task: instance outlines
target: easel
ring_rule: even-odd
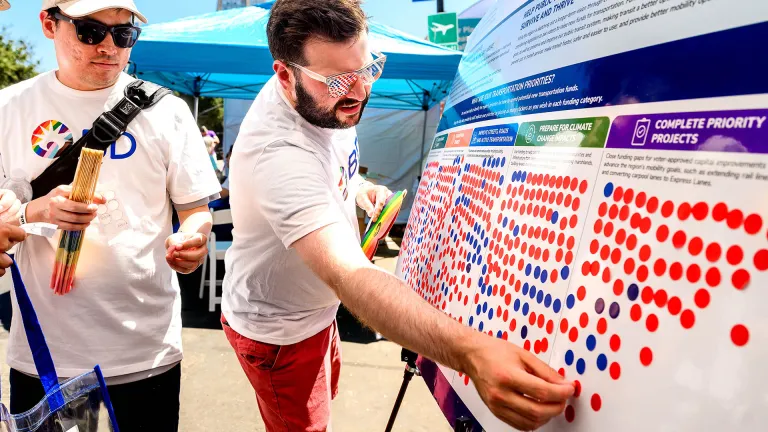
[[[414,375],[421,376],[421,373],[416,364],[417,354],[403,347],[401,353],[401,361],[406,363],[403,380],[389,420],[384,432],[391,432],[409,384]],[[455,420],[454,432],[473,432],[473,422],[468,418],[464,417],[460,417]]]

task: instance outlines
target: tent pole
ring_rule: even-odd
[[[195,120],[196,122],[198,121],[199,107],[199,98],[200,97],[196,96],[194,98],[194,112],[193,110]]]
[[[426,136],[428,117],[428,110],[424,110],[423,133],[420,151],[419,175],[420,176],[423,169],[424,155],[424,144],[426,140]]]

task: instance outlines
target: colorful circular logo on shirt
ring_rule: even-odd
[[[54,120],[49,120],[40,124],[34,131],[31,139],[33,152],[41,157],[51,159],[56,158],[62,150],[73,144],[73,136],[68,127],[60,121]]]

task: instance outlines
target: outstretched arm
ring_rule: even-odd
[[[295,242],[293,247],[313,271],[330,286],[347,308],[362,320],[394,342],[470,376],[484,401],[495,415],[508,424],[523,430],[534,430],[563,411],[566,399],[572,395],[575,387],[530,353],[510,343],[482,334],[456,322],[427,303],[398,278],[372,265],[361,251],[350,228],[342,223],[336,223],[317,230]]]

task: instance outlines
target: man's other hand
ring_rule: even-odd
[[[359,207],[364,210],[371,219],[375,221],[381,212],[387,201],[393,193],[389,189],[384,186],[374,185],[370,183],[366,183],[359,190],[356,198],[356,202]]]

